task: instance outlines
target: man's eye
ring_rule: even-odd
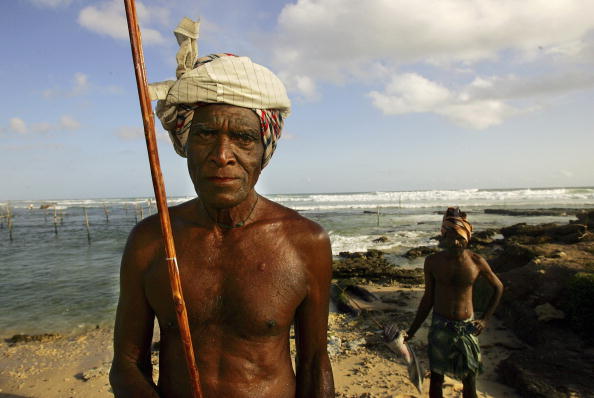
[[[234,133],[234,138],[242,143],[249,143],[257,141],[258,138],[252,135],[245,133],[236,133],[235,135]]]
[[[216,135],[216,131],[212,130],[197,130],[195,134],[199,137],[202,138],[211,138],[215,136]]]

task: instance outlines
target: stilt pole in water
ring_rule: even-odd
[[[87,211],[86,207],[83,207],[84,217],[84,224],[86,227],[88,242],[90,246],[91,243],[91,239],[89,223]]]
[[[13,222],[12,217],[13,219],[12,213],[9,207],[7,207],[7,217],[7,224],[9,235],[9,239],[12,243],[13,239],[13,233],[12,235],[13,227]]]
[[[198,371],[196,364],[185,304],[183,297],[181,284],[167,203],[165,189],[159,161],[158,152],[156,143],[153,112],[149,95],[142,47],[140,30],[138,26],[134,0],[125,0],[125,5],[134,67],[143,122],[152,179],[163,236],[170,283],[182,343],[190,382],[192,387],[192,398],[203,398]]]
[[[380,208],[381,207],[377,206],[377,226],[381,225],[380,224]]]
[[[57,209],[55,205],[54,206],[54,214],[53,218],[54,224],[54,230],[56,236],[58,233],[57,222],[58,224],[57,213]]]

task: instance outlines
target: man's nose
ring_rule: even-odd
[[[215,163],[218,167],[222,167],[230,164],[234,164],[235,160],[232,142],[227,134],[218,134],[217,138],[210,154],[210,160]]]

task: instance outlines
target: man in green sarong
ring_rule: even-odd
[[[442,388],[445,374],[463,381],[463,398],[476,398],[476,376],[482,371],[480,349],[477,336],[483,331],[498,304],[503,292],[503,285],[484,259],[466,248],[471,237],[472,226],[466,219],[466,215],[456,207],[449,207],[444,216],[441,230],[443,251],[427,257],[424,264],[425,280],[425,291],[414,320],[407,333],[406,339],[410,341],[433,308],[432,322],[428,338],[428,350],[431,372],[430,397],[442,397]],[[481,319],[475,320],[472,297],[473,285],[481,274],[495,290]],[[385,329],[386,340],[392,340],[397,332],[397,328],[391,325]]]

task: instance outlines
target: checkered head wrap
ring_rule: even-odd
[[[260,127],[264,153],[262,161],[262,169],[267,165],[274,152],[283,127],[284,120],[290,113],[290,103],[284,85],[276,75],[266,68],[253,62],[248,58],[226,53],[214,54],[197,58],[197,43],[199,23],[185,17],[174,31],[180,47],[176,57],[178,64],[176,72],[177,80],[150,84],[149,89],[151,100],[159,100],[155,111],[164,128],[168,131],[176,152],[182,157],[186,157],[186,145],[194,113],[200,106],[216,103],[233,105],[252,109],[257,115],[260,121]]]
[[[470,241],[473,229],[471,224],[466,220],[466,213],[462,212],[458,207],[449,207],[444,215],[441,228],[441,235],[445,236],[446,232],[452,230],[468,242]]]

